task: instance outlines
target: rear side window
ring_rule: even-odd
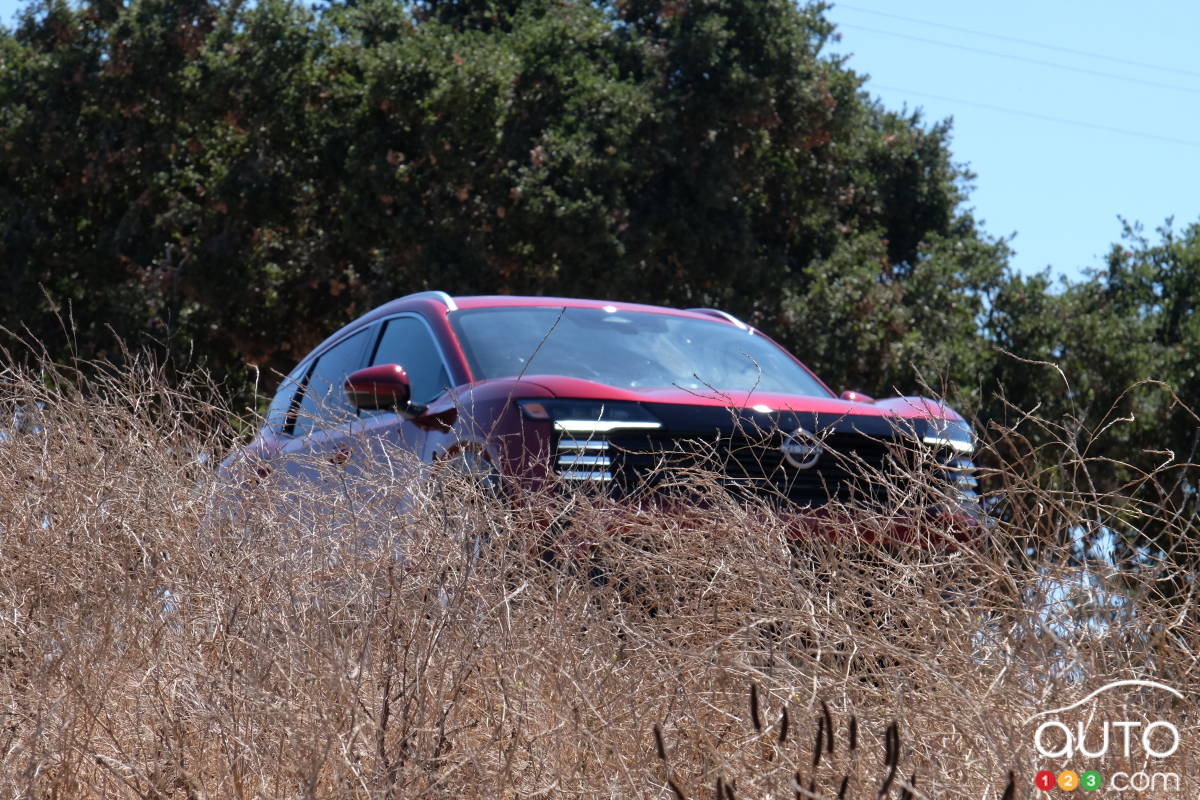
[[[318,358],[302,395],[293,430],[295,435],[302,435],[314,429],[325,429],[335,427],[354,417],[354,411],[347,401],[343,388],[346,377],[361,366],[369,329],[363,329],[331,347]]]
[[[411,317],[400,317],[389,320],[386,324],[371,365],[398,364],[404,368],[412,385],[412,401],[426,405],[435,398],[451,383],[446,368],[430,331],[421,320]]]
[[[294,411],[297,392],[302,388],[309,364],[302,367],[298,367],[291,373],[283,378],[268,409],[266,421],[268,427],[277,432],[290,435],[295,419]]]

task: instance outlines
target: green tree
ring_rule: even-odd
[[[1097,470],[1096,481],[1121,488],[1136,505],[1124,519],[1129,549],[1149,544],[1187,569],[1168,583],[1181,594],[1200,562],[1200,366],[1196,355],[1200,347],[1200,224],[1192,224],[1177,232],[1169,219],[1159,230],[1159,241],[1151,242],[1138,227],[1125,224],[1124,241],[1110,250],[1105,267],[1080,289],[1080,305],[1097,310],[1081,318],[1094,320],[1092,329],[1080,332],[1090,346],[1078,356],[1088,364],[1076,395],[1098,407],[1109,406],[1108,421],[1094,450],[1110,458],[1108,470]],[[1152,524],[1144,524],[1138,511],[1158,512]]]
[[[962,379],[970,370],[944,343],[949,332],[966,333],[988,284],[1003,267],[1003,245],[986,242],[959,208],[969,176],[951,163],[945,125],[926,126],[918,115],[887,112],[860,91],[862,78],[821,51],[832,31],[819,4],[801,9],[781,0],[644,3],[408,3],[372,0],[311,10],[280,0],[245,5],[211,0],[60,3],[30,5],[16,31],[3,34],[0,86],[1,254],[15,281],[2,321],[58,342],[56,313],[70,304],[81,355],[111,354],[109,327],[197,354],[239,382],[247,363],[283,369],[336,324],[391,296],[422,288],[599,295],[680,304],[721,305],[771,328],[839,383],[873,389],[904,383],[910,358],[950,365]],[[833,336],[814,301],[846,303],[828,292],[850,280],[874,298],[876,280],[894,295],[876,363],[843,364],[847,337],[876,327],[870,308],[841,309],[859,322]],[[866,269],[849,258],[860,250],[873,253]]]

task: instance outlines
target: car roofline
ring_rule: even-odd
[[[749,331],[750,327],[738,318],[728,312],[719,309],[711,308],[690,308],[685,311],[692,312],[722,319],[733,324],[740,329]]]
[[[762,335],[758,331],[727,312],[710,308],[693,308],[683,309],[665,306],[609,300],[523,295],[483,295],[453,296],[443,290],[425,290],[396,298],[349,322],[335,331],[310,351],[297,365],[310,361],[314,355],[349,334],[351,328],[364,328],[377,321],[400,313],[418,313],[431,320],[440,317],[443,325],[454,312],[476,309],[495,308],[525,308],[542,307],[612,309],[659,314],[712,321],[730,325],[751,335]],[[798,363],[814,377],[818,377],[798,359]]]
[[[459,307],[455,299],[445,291],[437,290],[429,290],[408,295],[397,299],[402,301],[407,300],[432,299],[440,303],[445,306],[447,311],[456,311]]]
[[[752,331],[750,326],[729,312],[714,308],[678,308],[666,306],[619,301],[549,296],[517,295],[472,295],[455,297],[442,290],[426,290],[397,298],[382,306],[393,313],[413,301],[430,301],[443,307],[446,313],[477,308],[535,307],[555,306],[577,308],[596,308],[615,307],[623,310],[670,314],[680,316],[697,316],[720,319],[743,330]]]
[[[718,319],[748,332],[754,332],[751,327],[733,315],[717,309],[705,308],[678,308],[667,306],[612,300],[575,298],[549,296],[482,295],[454,297],[458,309],[541,307],[592,308],[598,309],[611,308],[622,310],[696,318]]]

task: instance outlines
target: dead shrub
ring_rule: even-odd
[[[707,499],[682,513],[616,506],[599,496],[576,498],[569,510],[513,507],[454,471],[417,472],[403,462],[291,484],[283,471],[222,485],[212,469],[234,437],[211,390],[169,387],[151,366],[87,376],[45,368],[38,374],[9,369],[0,396],[7,420],[20,408],[27,416],[0,438],[0,705],[1,791],[13,797],[510,797],[530,795],[700,797],[986,797],[1029,796],[1035,771],[1079,766],[1038,757],[1026,719],[1114,680],[1146,676],[1191,693],[1197,681],[1195,603],[1190,595],[1163,598],[1154,588],[1170,565],[1148,557],[1121,573],[1078,555],[1069,531],[1114,520],[1121,499],[1079,485],[1047,487],[1016,465],[994,468],[1008,514],[955,549],[867,546],[915,497],[946,503],[945,488],[914,474],[892,488],[898,506],[853,505],[831,511],[822,535],[797,543],[769,504],[738,499],[703,471],[684,482]],[[1195,696],[1141,695],[1105,698],[1104,712],[1132,719],[1170,718],[1184,743],[1169,762],[1188,797],[1198,791]],[[1137,522],[1174,526],[1180,540],[1195,542],[1194,516],[1141,506]],[[539,543],[548,517],[585,544],[549,558]],[[1123,761],[1097,760],[1106,775]]]

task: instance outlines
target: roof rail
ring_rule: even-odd
[[[687,311],[703,314],[710,316],[719,318],[731,323],[743,330],[749,331],[750,327],[733,315],[722,310],[711,308],[688,308]]]
[[[444,291],[436,290],[429,290],[407,295],[402,299],[432,299],[440,302],[445,305],[448,311],[455,311],[459,309],[453,297]]]

